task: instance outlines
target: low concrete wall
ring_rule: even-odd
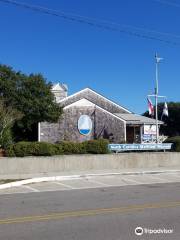
[[[71,172],[76,171],[101,170],[121,170],[133,168],[146,168],[169,167],[180,167],[180,153],[154,153],[121,153],[117,154],[97,155],[67,155],[48,157],[35,157],[13,158],[0,158],[0,179],[7,178],[13,178],[21,177],[25,175],[34,176],[46,175],[50,173],[58,174],[59,173],[71,171]]]

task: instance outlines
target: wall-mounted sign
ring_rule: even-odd
[[[87,115],[81,115],[78,121],[78,129],[80,133],[80,134],[85,135],[89,135],[91,133],[92,129],[92,122],[91,118]]]
[[[144,135],[156,135],[156,125],[144,125]]]
[[[149,144],[145,143],[147,144],[109,144],[108,146],[110,151],[120,152],[125,151],[143,151],[147,150],[145,151],[153,150],[157,151],[158,150],[170,150],[172,147],[172,143],[168,143],[154,144]]]

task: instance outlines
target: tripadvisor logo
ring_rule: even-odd
[[[144,234],[169,234],[173,233],[173,229],[164,229],[166,228],[153,229],[138,227],[136,227],[135,230],[135,234],[139,236],[143,235]]]
[[[135,234],[140,236],[141,235],[143,234],[143,228],[141,227],[136,227],[135,230]]]

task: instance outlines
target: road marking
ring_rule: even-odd
[[[92,216],[104,214],[128,213],[131,212],[140,211],[148,209],[156,209],[165,208],[176,207],[180,207],[180,200],[179,202],[175,202],[157,203],[149,204],[137,205],[133,205],[121,207],[111,208],[97,209],[83,210],[64,212],[54,213],[42,215],[27,216],[14,218],[0,219],[0,225],[7,224],[24,223],[29,222],[33,222],[49,220],[58,220],[70,217],[75,217]]]
[[[131,182],[139,185],[140,184],[141,185],[145,183],[141,182],[140,182],[133,179],[134,180],[127,178],[129,177],[124,177],[124,180],[129,181]]]
[[[88,181],[93,183],[97,184],[108,187],[108,186],[112,186],[113,185],[106,184],[96,180],[88,179]]]
[[[136,185],[138,184],[133,182],[133,181],[122,178],[121,180],[128,186],[129,185]]]
[[[40,192],[38,189],[31,187],[27,185],[23,185],[19,187],[24,188],[26,188],[32,191],[33,192]]]
[[[69,185],[65,184],[61,182],[52,182],[58,185],[60,185],[70,189],[75,189],[75,188]]]

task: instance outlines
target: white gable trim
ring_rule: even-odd
[[[72,107],[81,107],[79,103],[80,103],[81,100],[86,100],[86,103],[89,102],[87,103],[93,107],[97,107],[95,108],[99,109],[104,112],[114,117],[119,120],[121,120],[124,124],[124,139],[126,143],[126,121],[123,119],[115,115],[100,107],[96,105],[90,101],[84,98],[83,99],[76,101],[76,102],[69,105],[63,108],[64,110],[68,109]],[[74,104],[77,103],[79,104]]]
[[[95,104],[84,98],[81,99],[65,107],[64,108],[64,109],[68,109],[70,107],[94,107],[95,105]]]
[[[79,94],[87,90],[88,90],[94,93],[100,97],[104,99],[117,107],[122,109],[129,113],[133,113],[132,112],[121,106],[106,98],[93,90],[89,88],[86,88],[80,91],[65,98],[58,102],[61,103]]]
[[[84,98],[83,99],[76,101],[76,102],[69,105],[63,108],[64,110],[68,109],[72,107],[80,107],[84,106],[79,104],[81,100],[87,100],[85,101],[89,103],[88,107],[89,106],[91,105],[93,107],[97,107],[95,108],[99,109],[104,112],[120,120],[125,123],[127,122],[123,119],[117,116],[112,113],[111,113],[108,111],[102,108],[97,105],[96,105],[90,101]]]

